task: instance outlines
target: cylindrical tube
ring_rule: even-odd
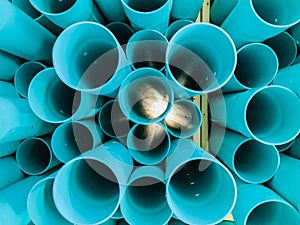
[[[247,0],[243,1],[238,1],[230,13],[224,21],[221,26],[232,38],[235,43],[236,47],[239,48],[244,45],[251,42],[261,42],[282,32],[297,23],[300,19],[300,9],[298,6],[299,1],[295,0],[287,2],[284,0],[267,0],[263,1],[251,0]],[[247,17],[247,21],[243,19]]]
[[[202,115],[199,106],[198,106],[193,102],[189,100],[178,100],[174,102],[170,111],[167,115],[164,121],[167,129],[170,134],[177,138],[188,138],[192,136],[198,131],[201,126],[202,122]]]
[[[226,112],[227,122],[222,121],[224,116],[224,112],[215,115],[212,119],[232,130],[236,131],[246,136],[254,139],[266,144],[273,145],[279,145],[284,144],[296,138],[300,131],[299,126],[300,120],[299,116],[300,112],[300,100],[293,92],[286,88],[281,86],[272,85],[257,89],[252,89],[245,92],[230,94],[223,96],[216,97],[216,98],[209,101],[214,105],[214,101],[218,102],[220,99],[225,99],[226,107]]]
[[[292,144],[289,149],[285,152],[284,153],[290,156],[292,156],[292,157],[300,160],[300,136],[298,136],[292,143]]]
[[[14,84],[16,88],[16,89],[21,96],[27,98],[28,96],[28,89],[31,81],[35,75],[46,68],[46,66],[39,62],[35,61],[28,61],[30,62],[26,62],[19,67],[15,74],[14,79]]]
[[[182,95],[186,94],[191,97],[215,91],[226,84],[233,74],[237,61],[236,50],[234,44],[228,34],[226,33],[220,28],[214,25],[206,23],[195,23],[186,26],[177,32],[171,39],[167,49],[166,58],[166,73],[174,82],[177,87],[175,93]]]
[[[28,60],[44,60],[51,63],[51,58],[52,48],[56,38],[53,34],[22,11],[7,0],[0,0],[0,16],[1,14],[0,22],[0,34],[1,40],[0,49],[9,53]]]
[[[296,57],[297,53],[297,45],[294,38],[288,33],[287,32],[283,32],[271,38],[264,41],[264,43],[271,47],[275,52],[278,58],[279,62],[279,69],[289,66],[293,63]]]
[[[114,35],[124,50],[126,49],[125,45],[126,45],[131,37],[134,33],[130,26],[125,23],[121,22],[112,22],[105,26],[114,34]]]
[[[125,54],[117,40],[111,32],[105,27],[99,24],[91,22],[82,22],[73,25],[64,30],[55,43],[53,50],[53,64],[58,75],[63,82],[72,88],[77,90],[90,92],[94,94],[99,94],[111,97],[115,97],[121,83],[131,70],[126,59]],[[76,54],[73,53],[72,49],[76,49]],[[101,72],[101,76],[99,76],[99,69]]]
[[[159,32],[155,30],[149,29],[145,29],[135,33],[129,40],[126,49],[126,54],[129,62],[134,69],[146,67],[150,67],[161,71],[164,69],[165,65],[166,50],[168,45],[168,41],[164,35]]]
[[[245,182],[254,184],[263,183],[269,180],[274,176],[278,169],[280,163],[280,159],[279,154],[277,150],[274,146],[270,145],[266,145],[259,142],[255,140],[251,139],[232,131],[227,130],[221,147],[216,154],[218,158],[236,174],[239,178]]]
[[[0,105],[6,106],[0,108],[1,120],[0,144],[17,141],[31,137],[36,136],[40,136],[51,133],[55,129],[55,125],[47,123],[41,120],[33,113],[27,100],[19,98],[8,98],[0,97]]]
[[[20,97],[14,85],[13,84],[9,82],[3,81],[0,80],[0,96],[3,97],[12,97],[16,98]]]
[[[71,225],[72,223],[66,220],[58,211],[55,206],[52,194],[53,183],[57,172],[54,173],[36,183],[31,189],[28,195],[27,200],[27,205],[28,213],[30,218],[34,224],[47,225],[59,224],[64,225]]]
[[[168,28],[165,33],[165,37],[169,40],[174,36],[174,34],[182,28],[188,25],[193,23],[193,21],[189,20],[177,20],[173,22]]]
[[[295,41],[299,48],[300,44],[300,22],[298,22],[298,23],[291,27],[288,31],[293,37]]]
[[[151,3],[140,0],[121,0],[125,13],[129,20],[134,30],[151,29],[156,30],[164,34],[169,24],[169,19],[173,3],[173,0],[162,0],[152,1]]]
[[[297,64],[290,66],[280,70],[279,71],[274,80],[273,84],[283,86],[289,89],[295,93],[296,93],[299,98],[300,98],[300,91],[299,82],[300,82],[299,78],[300,68],[300,64]]]
[[[133,162],[127,149],[121,144],[115,141],[110,141],[90,151],[85,153],[81,156],[72,160],[63,166],[59,171],[55,179],[53,186],[53,196],[55,204],[59,212],[67,219],[71,222],[77,224],[98,224],[107,221],[117,210],[124,194],[125,186],[132,171],[133,167]]]
[[[122,82],[118,96],[119,104],[121,109],[124,114],[128,118],[132,121],[139,124],[148,124],[159,121],[164,119],[167,114],[170,110],[173,103],[174,97],[173,90],[167,78],[160,72],[152,68],[140,68],[130,73],[128,77]]]
[[[300,218],[299,214],[292,205],[287,202],[281,197],[277,194],[263,185],[247,184],[239,184],[238,187],[238,193],[235,209],[234,207],[233,214],[234,218],[237,225],[254,224],[252,225],[265,224],[300,224]]]
[[[129,180],[129,183],[125,191],[124,197],[121,202],[120,207],[125,220],[130,224],[135,225],[143,224],[144,225],[161,224],[165,224],[169,221],[172,216],[172,211],[168,205],[167,201],[165,197],[166,193],[166,190],[164,178],[164,172],[157,167],[140,167],[133,172]]]
[[[83,153],[94,148],[102,143],[104,139],[104,136],[98,125],[92,120],[82,120],[78,121],[72,121],[66,122],[57,127],[52,136],[51,143],[52,149],[54,154],[59,161],[66,163],[71,160]]]
[[[221,25],[226,18],[230,13],[235,6],[237,4],[238,0],[227,0],[226,2],[222,0],[214,0],[210,11],[211,22],[219,26]]]
[[[15,56],[0,50],[0,67],[2,68],[0,72],[0,80],[9,81],[11,81],[13,78],[15,73],[21,64],[21,59]]]
[[[164,125],[157,123],[152,123],[154,124],[144,125],[136,124],[130,131],[127,138],[127,146],[130,153],[133,158],[138,162],[143,165],[155,165],[163,161],[167,155],[168,155],[171,143],[170,137]]]
[[[9,157],[0,158],[0,190],[1,190],[14,183],[15,183],[25,177],[24,176],[24,175],[19,168],[13,156],[7,156]]]
[[[49,4],[48,0],[30,0],[31,4],[39,11],[43,14],[50,20],[57,25],[63,28],[65,28],[75,23],[83,21],[92,21],[101,23],[105,22],[102,16],[98,10],[94,2],[90,0],[81,0],[59,1],[51,1]]]
[[[203,150],[190,140],[186,139],[179,139],[172,142],[173,153],[166,159],[166,177],[167,181],[166,190],[167,188],[166,195],[169,205],[176,217],[184,222],[188,224],[215,224],[222,221],[231,211],[233,209],[235,202],[237,193],[235,181],[229,170],[211,155]]]
[[[25,139],[18,147],[16,153],[16,160],[19,167],[24,173],[31,175],[39,175],[44,173],[52,168],[56,166],[60,163],[53,154],[51,147],[51,140],[50,136],[45,136],[47,137],[39,138],[37,137]]]
[[[270,47],[264,44],[260,43],[251,43],[244,46],[237,51],[237,65],[233,77],[229,81],[222,89],[223,93],[242,91],[248,90],[252,88],[260,88],[265,86],[271,83],[275,77],[278,71],[279,63],[277,56],[274,50]]]
[[[14,141],[16,142],[12,142],[4,143],[0,144],[0,157],[4,157],[12,154],[15,153],[15,152],[17,148],[20,143],[20,141]]]
[[[71,120],[75,120],[93,116],[99,111],[102,104],[103,98],[97,96],[82,92],[77,91],[71,88],[62,82],[57,75],[54,68],[47,68],[38,73],[32,80],[29,87],[28,92],[28,99],[31,107],[35,114],[43,120],[48,122],[55,123],[60,123],[65,122]]]
[[[196,21],[196,20],[201,9],[203,4],[204,0],[173,0],[173,4],[171,12],[171,19],[174,20],[188,19],[189,20]]]
[[[123,21],[127,21],[127,17],[126,16],[120,0],[112,0],[108,1],[104,0],[95,0],[96,5],[97,4],[105,18],[109,21],[118,22]]]
[[[292,145],[294,144],[295,140],[291,140],[291,141],[285,144],[281,145],[277,145],[275,146],[278,151],[278,152],[282,152],[286,151],[291,148]]]

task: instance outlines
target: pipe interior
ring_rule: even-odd
[[[40,11],[51,14],[55,14],[62,13],[66,11],[72,7],[76,2],[78,0],[50,0],[52,1],[46,0],[31,0],[31,1]]]
[[[149,2],[142,0],[124,0],[125,3],[131,8],[137,11],[142,12],[149,12],[154,11],[162,7],[168,0],[152,0],[150,5]]]
[[[42,15],[41,12],[40,12],[33,7],[29,0],[12,0],[11,2],[19,8],[24,12],[30,16],[31,18],[36,19]]]
[[[122,47],[127,44],[129,40],[132,36],[134,33],[133,31],[127,24],[119,22],[114,22],[109,24],[108,23],[107,27],[115,36],[119,42]]]

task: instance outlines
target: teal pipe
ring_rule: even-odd
[[[236,4],[230,13],[221,25],[221,26],[232,38],[237,48],[239,48],[248,43],[253,42],[261,42],[269,38],[273,37],[296,24],[300,19],[300,9],[298,6],[299,2],[295,0],[287,2],[284,0],[267,0],[263,1],[249,0],[239,0]],[[243,20],[247,17],[247,21]]]
[[[126,50],[126,46],[129,40],[134,33],[134,32],[130,26],[123,22],[113,22],[106,25],[106,26],[114,35],[124,50],[124,51]]]
[[[166,197],[170,207],[178,219],[188,224],[215,224],[222,221],[231,211],[235,204],[237,193],[235,181],[229,170],[210,154],[206,152],[198,146],[193,141],[186,139],[181,139],[172,141],[172,154],[166,159],[166,178],[167,182],[166,187]]]
[[[30,176],[15,183],[0,191],[0,219],[1,223],[6,224],[22,225],[26,225],[31,222],[28,213],[26,203],[28,194],[35,183],[42,179],[44,176]]]
[[[35,21],[29,16],[22,11],[7,0],[0,0],[0,15],[1,27],[0,34],[1,40],[0,49],[9,53],[28,60],[43,60],[49,63],[51,62],[51,56],[52,48],[56,38],[55,36],[41,25]]]
[[[300,98],[299,78],[298,74],[300,73],[300,64],[297,64],[281,69],[276,76],[273,83],[274,85],[278,85],[283,86],[289,89],[295,93]]]
[[[118,209],[120,202],[124,195],[125,188],[133,168],[133,161],[127,149],[121,144],[115,141],[109,141],[93,150],[89,151],[65,164],[59,171],[54,181],[53,188],[53,198],[58,211],[69,221],[76,224],[98,224],[103,223],[111,218]]]
[[[85,21],[92,21],[100,23],[104,23],[104,20],[98,9],[95,4],[92,0],[81,0],[59,1],[54,1],[48,2],[48,0],[30,0],[30,2],[33,6],[33,7],[44,15],[50,20],[54,23],[62,28],[66,28],[71,25],[78,22]]]
[[[216,153],[217,157],[229,168],[233,171],[238,178],[247,183],[251,183],[256,184],[263,183],[271,179],[276,173],[279,167],[280,161],[279,153],[275,147],[271,145],[266,145],[259,142],[250,138],[248,138],[233,131],[227,130],[225,134],[221,148]],[[215,133],[211,135],[219,135]]]
[[[128,224],[135,225],[140,225],[165,224],[169,221],[172,216],[172,211],[169,206],[165,197],[166,193],[165,183],[164,178],[164,172],[160,168],[152,166],[147,166],[145,167],[140,167],[133,172],[129,179],[129,182],[124,194],[124,196],[120,204],[121,210],[124,217]]]
[[[15,73],[21,64],[22,63],[21,59],[15,56],[0,50],[0,67],[2,68],[0,74],[0,80],[9,81],[11,81],[13,78]]]
[[[284,153],[294,158],[299,159],[300,159],[300,136],[298,136],[294,141],[293,139],[292,145],[291,143],[290,148],[287,149]]]
[[[298,23],[291,27],[288,31],[293,37],[298,47],[300,47],[300,22],[298,22]]]
[[[46,66],[39,62],[35,61],[30,61],[22,64],[17,70],[14,77],[14,84],[16,88],[16,89],[21,96],[27,98],[28,96],[28,89],[31,81],[35,75],[46,68]]]
[[[130,38],[126,47],[126,54],[129,62],[133,68],[136,69],[146,67],[150,67],[162,71],[165,67],[166,50],[168,45],[168,41],[165,36],[161,33],[155,30],[151,29],[145,29],[137,32],[133,34],[131,38]]]
[[[144,125],[154,123],[163,120],[170,110],[174,100],[174,95],[173,90],[168,79],[159,71],[155,69],[146,67],[135,70],[122,82],[118,96],[119,104],[122,111],[127,118],[136,123]]]
[[[178,31],[171,39],[167,49],[166,58],[166,74],[174,83],[175,93],[179,93],[179,97],[185,94],[190,97],[212,92],[217,90],[225,85],[229,80],[233,74],[237,61],[237,56],[235,47],[229,35],[220,28],[214,25],[206,23],[195,23],[186,26]]]
[[[104,16],[108,21],[115,22],[119,22],[123,21],[123,22],[127,21],[127,18],[123,9],[121,2],[121,0],[112,0],[108,1],[104,0],[95,0],[95,2]]]
[[[154,29],[164,34],[167,29],[168,25],[172,7],[173,3],[173,0],[159,0],[151,2],[150,4],[142,0],[121,0],[121,1],[125,14],[128,18],[130,22],[132,27],[135,31],[145,29]]]
[[[42,174],[58,165],[60,163],[54,155],[51,148],[51,139],[49,135],[44,137],[40,137],[28,138],[21,142],[17,149],[16,154],[16,160],[19,167],[26,174],[34,176]]]
[[[185,225],[187,224],[177,219],[173,218],[169,221],[168,225]]]
[[[19,95],[15,87],[12,83],[5,81],[1,81],[0,79],[0,96],[3,97],[9,97],[18,98],[19,96]]]
[[[173,0],[173,4],[171,12],[171,19],[174,20],[178,20],[187,19],[192,21],[195,22],[202,7],[204,0]]]
[[[99,94],[110,97],[115,97],[121,83],[130,72],[131,70],[126,59],[125,54],[117,40],[109,29],[102,25],[91,22],[82,22],[73,25],[64,30],[55,43],[53,50],[53,62],[55,70],[62,81],[70,87],[77,90],[95,94]],[[76,54],[73,54],[72,49],[76,49]],[[99,77],[99,70],[103,71]],[[76,63],[76,67],[72,66]]]
[[[300,64],[300,55],[297,55],[297,56],[294,61],[292,65],[299,64]]]
[[[272,145],[281,145],[287,143],[297,137],[300,130],[299,124],[298,124],[300,109],[300,99],[290,90],[281,86],[274,85],[261,88],[248,90],[246,92],[230,94],[224,96],[222,95],[211,99],[209,103],[213,104],[221,100],[225,100],[227,121],[224,123],[224,111],[215,112],[212,118],[213,120],[226,127],[265,144]]]
[[[220,0],[214,0],[212,6],[211,5],[210,16],[211,22],[219,26],[221,25],[230,13],[234,8],[239,0],[226,0],[228,1]]]
[[[276,52],[272,48],[265,44],[259,43],[250,43],[240,48],[237,52],[237,65],[234,74],[227,84],[222,88],[223,93],[235,92],[248,90],[254,88],[260,88],[270,84],[274,79],[278,71],[279,65],[279,61]]]
[[[173,104],[171,109],[169,113],[167,115],[164,121],[165,125],[167,129],[170,134],[177,138],[187,138],[191,137],[200,129],[202,122],[202,114],[199,107],[193,102],[189,100],[176,100]]]
[[[120,221],[122,218],[123,220],[123,216],[121,211],[120,206],[119,207],[112,217],[112,219]]]
[[[175,21],[171,24],[169,26],[165,33],[165,37],[169,40],[174,36],[174,34],[182,28],[188,25],[193,23],[193,21],[185,19],[181,19],[183,20],[177,20]]]
[[[34,224],[47,225],[59,224],[64,225],[72,225],[72,223],[66,220],[58,211],[55,206],[52,194],[52,190],[55,177],[57,173],[57,171],[39,181],[32,187],[28,195],[27,200],[27,205],[28,213],[30,218]]]
[[[0,105],[6,105],[0,108],[0,114],[2,115],[1,120],[0,144],[17,141],[31,137],[36,136],[41,136],[53,132],[56,126],[45,122],[41,120],[33,113],[27,100],[19,98],[14,98],[6,97],[8,98],[0,97]]]
[[[277,145],[275,146],[278,151],[281,152],[288,151],[286,150],[290,149],[293,144],[294,144],[295,140],[291,140],[291,141],[285,144],[281,145]]]
[[[1,190],[11,185],[24,178],[24,175],[19,168],[13,156],[7,156],[9,157],[0,158],[0,190]]]
[[[14,141],[16,142],[12,142],[4,143],[0,144],[0,157],[3,157],[8,156],[16,152],[16,150],[20,142],[21,141]]]
[[[283,32],[275,36],[264,41],[264,43],[271,47],[275,52],[278,58],[279,62],[279,69],[281,69],[290,66],[294,61],[297,55],[297,45],[295,39],[287,32]]]
[[[53,152],[57,159],[63,163],[66,163],[71,160],[75,158],[81,154],[89,150],[93,149],[104,141],[104,136],[98,125],[92,120],[81,120],[79,121],[71,121],[65,122],[58,126],[52,135],[51,144]]]
[[[155,165],[161,163],[165,159],[169,152],[171,143],[171,139],[165,126],[159,123],[154,123],[146,125],[137,124],[133,126],[129,133],[127,137],[127,146],[130,153],[133,158],[138,162],[143,165]]]

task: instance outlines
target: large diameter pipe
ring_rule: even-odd
[[[177,20],[175,21],[171,24],[169,26],[165,33],[165,37],[169,40],[174,36],[174,34],[182,28],[188,25],[193,23],[193,21],[185,19],[181,19],[183,20]]]
[[[121,83],[130,72],[131,71],[122,48],[112,33],[106,27],[96,23],[90,22],[81,22],[73,25],[64,30],[58,38],[53,48],[53,62],[55,70],[62,81],[70,87],[77,90],[89,92],[95,94],[99,94],[111,97],[115,97]],[[76,54],[73,54],[72,49],[76,49]],[[73,66],[75,63],[76,67]],[[99,71],[101,72],[99,76]]]
[[[21,64],[22,63],[21,59],[15,56],[0,50],[0,67],[2,68],[0,74],[0,79],[6,81],[11,81],[13,78],[15,73]]]
[[[237,65],[234,74],[227,84],[222,88],[223,93],[242,91],[248,90],[254,88],[260,88],[270,84],[274,79],[278,71],[279,65],[279,61],[276,52],[270,47],[265,44],[259,43],[250,43],[240,48],[237,52]]]
[[[125,13],[129,20],[132,26],[135,31],[145,29],[153,29],[158,31],[164,34],[168,26],[169,22],[170,15],[173,3],[173,0],[159,0],[149,3],[142,0],[121,0],[122,5]]]
[[[31,137],[36,136],[40,136],[51,133],[56,127],[55,125],[47,123],[38,118],[32,111],[28,102],[26,99],[16,98],[8,98],[0,97],[0,105],[5,105],[5,107],[1,107],[0,110],[2,116],[1,121],[0,144],[17,141]]]
[[[31,4],[40,12],[46,16],[51,21],[62,28],[65,28],[75,23],[83,21],[92,21],[100,23],[104,23],[104,20],[98,9],[93,1],[89,0],[78,0],[62,1],[56,0],[50,2],[46,0],[30,0]]]
[[[171,209],[177,218],[188,224],[215,224],[222,221],[231,211],[233,209],[236,199],[237,192],[236,188],[236,184],[233,177],[227,168],[223,165],[211,155],[203,150],[190,140],[184,139],[174,140],[172,144],[173,152],[166,160],[166,177],[167,181],[166,188],[166,197]]]
[[[69,221],[76,224],[98,224],[103,223],[110,219],[118,209],[121,200],[124,194],[125,187],[133,168],[133,161],[127,149],[121,144],[115,141],[110,141],[70,161],[61,168],[56,176],[53,186],[53,198],[58,211]]]
[[[277,145],[275,146],[276,148],[279,152],[283,152],[289,150],[294,143],[297,138],[293,140],[292,140],[289,142],[285,144],[281,145]]]
[[[297,0],[287,2],[284,0],[267,0],[263,1],[255,0],[245,0],[241,1],[238,1],[230,13],[221,25],[221,26],[232,38],[237,48],[239,48],[244,45],[251,42],[261,42],[276,35],[280,33],[299,22],[300,18],[300,11]],[[247,18],[247,22],[243,22],[243,18]]]
[[[292,157],[300,160],[300,136],[298,136],[291,144],[290,148],[285,152],[284,153],[290,156],[292,156]]]
[[[143,224],[147,225],[158,224],[165,224],[169,221],[172,216],[172,211],[169,206],[165,197],[166,191],[164,176],[164,172],[157,167],[151,166],[144,167],[140,167],[134,171],[130,177],[128,185],[126,188],[125,193],[120,205],[122,213],[124,217],[128,224],[136,225]]]
[[[112,0],[108,1],[104,0],[95,0],[96,5],[97,4],[105,18],[109,21],[114,22],[119,22],[123,21],[123,22],[127,21],[127,17],[126,16],[120,0]]]
[[[268,188],[262,185],[250,184],[239,184],[238,187],[238,195],[235,207],[233,211],[233,215],[236,225],[243,225],[272,224],[278,225],[283,224],[300,224],[300,218],[299,214],[291,204],[290,204],[279,195]]]
[[[1,81],[0,79],[0,96],[3,97],[9,97],[18,98],[19,96],[19,95],[15,87],[12,83],[5,81]]]
[[[123,22],[113,22],[106,25],[106,26],[114,35],[124,50],[125,52],[126,46],[129,40],[134,33],[134,32],[130,26]]]
[[[15,153],[16,150],[20,142],[21,141],[14,141],[16,142],[12,142],[4,143],[0,144],[0,157],[3,157],[8,156],[14,153]]]
[[[218,96],[210,100],[211,105],[217,104],[221,100],[225,100],[227,121],[224,123],[224,111],[214,114],[212,119],[216,121],[230,129],[263,143],[270,145],[279,145],[287,143],[296,138],[300,130],[299,124],[300,100],[294,93],[285,87],[273,85],[257,89],[252,89],[245,92]]]
[[[228,0],[225,2],[222,0],[214,0],[212,5],[211,7],[210,14],[211,22],[219,26],[221,25],[230,13],[235,6],[239,0]]]
[[[234,44],[229,35],[220,28],[214,25],[206,23],[195,23],[186,26],[179,30],[171,39],[167,49],[166,58],[166,73],[174,83],[175,93],[179,93],[178,95],[196,96],[199,95],[212,92],[224,86],[229,80],[233,74],[237,61],[237,56]]]
[[[201,9],[203,4],[204,0],[173,0],[173,4],[171,12],[171,19],[174,20],[178,20],[187,19],[195,22]]]
[[[10,156],[6,157],[0,158],[0,190],[1,190],[11,185],[24,178],[24,175],[19,168],[13,156]]]
[[[7,0],[0,0],[0,16],[1,14],[0,22],[1,20],[0,27],[1,27],[0,32],[1,40],[0,49],[9,53],[28,60],[42,60],[47,62],[51,62],[51,58],[52,48],[56,38],[52,33],[45,28]]]
[[[299,48],[300,44],[300,22],[298,22],[298,23],[291,27],[288,31],[293,37],[296,42],[296,43],[298,46]]]
[[[145,68],[141,68],[134,71],[122,82],[118,96],[119,104],[122,111],[127,118],[136,123],[145,125],[163,120],[167,114],[170,110],[174,100],[174,95],[173,90],[168,79],[159,71],[155,69],[146,67]]]

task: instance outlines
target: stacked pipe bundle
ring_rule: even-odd
[[[215,0],[212,6],[212,23],[195,22],[204,0],[158,0],[149,2],[141,0],[0,0],[0,116],[0,224],[22,225],[73,224],[82,225],[151,224],[227,224],[223,220],[232,212],[236,224],[300,224],[298,182],[300,122],[300,98],[297,74],[300,69],[296,59],[299,42],[300,8],[295,0],[287,3],[283,0],[270,1],[254,0]],[[205,151],[192,140],[202,124],[202,111],[190,98],[202,95],[208,96],[210,121],[209,153]],[[250,19],[246,27],[241,17]]]

